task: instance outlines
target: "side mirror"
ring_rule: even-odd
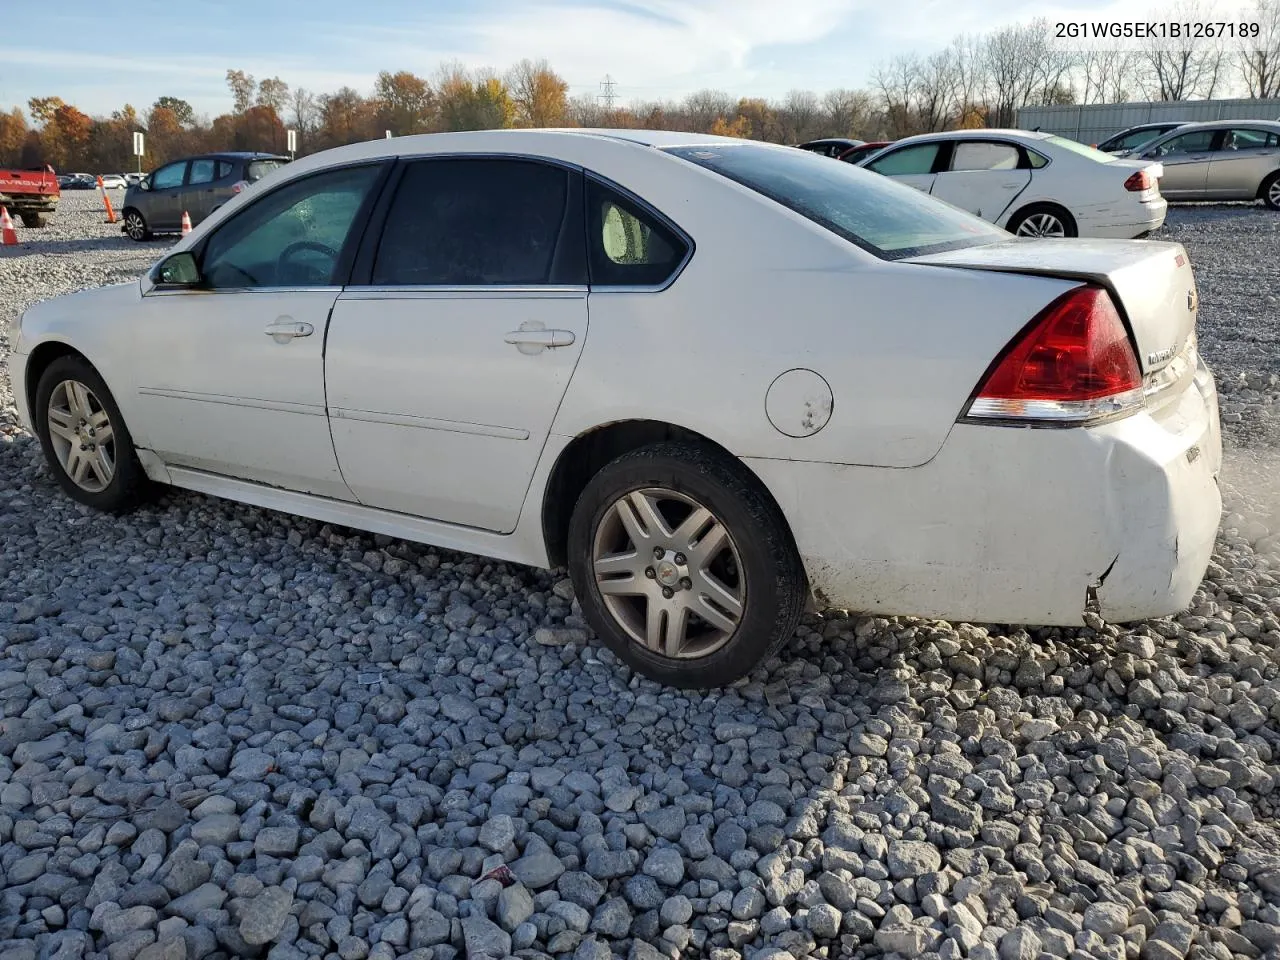
[[[151,189],[151,185],[149,177],[144,177],[136,183],[140,190],[147,191]]]
[[[173,254],[161,262],[156,269],[155,278],[157,285],[182,287],[195,286],[201,282],[201,275],[193,253],[182,251]]]

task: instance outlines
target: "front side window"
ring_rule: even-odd
[[[208,184],[214,181],[217,163],[214,159],[200,159],[191,161],[188,185]]]
[[[227,222],[211,236],[203,254],[202,271],[206,286],[216,289],[294,286],[326,286],[338,282],[334,275],[348,236],[379,174],[380,166],[373,165],[332,170],[292,182],[262,197]]]
[[[587,185],[588,229],[588,253],[592,286],[658,286],[668,281],[685,260],[689,249],[687,242],[651,212],[594,178],[589,178]]]
[[[940,147],[938,143],[927,143],[902,148],[876,160],[866,166],[877,173],[887,176],[928,174],[932,172]]]
[[[894,259],[1009,240],[1006,231],[904,184],[855,166],[829,162],[798,151],[755,144],[666,148],[671,153],[728,178],[788,208],[881,258]]]
[[[953,171],[1015,170],[1019,163],[1019,150],[1011,144],[992,142],[975,141],[957,143],[954,149],[951,167]]]
[[[478,158],[427,160],[411,163],[401,179],[386,220],[371,277],[373,285],[525,285],[550,283],[558,243],[565,227],[569,172],[562,168],[532,161]]]
[[[1206,152],[1210,150],[1217,131],[1211,130],[1203,130],[1187,133],[1173,138],[1155,148],[1155,155],[1164,156],[1172,154],[1185,154]]]
[[[182,186],[187,165],[186,162],[179,162],[161,168],[151,175],[151,185],[153,189],[169,189]]]

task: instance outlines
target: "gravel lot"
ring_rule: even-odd
[[[1280,957],[1280,646],[1279,387],[1280,216],[1256,207],[1175,208],[1164,234],[1188,245],[1202,290],[1201,346],[1222,381],[1229,509],[1208,578],[1187,615],[1123,630],[1107,625],[1038,632],[904,619],[809,617],[783,654],[747,682],[708,696],[684,696],[631,677],[587,636],[562,571],[544,574],[177,492],[122,521],[87,512],[58,493],[31,438],[17,428],[6,377],[0,376],[0,958],[399,957],[745,958],[919,956],[992,960]],[[102,222],[96,194],[69,194],[51,229],[22,232],[23,248],[0,251],[0,317],[43,297],[136,275],[165,244],[134,245]]]

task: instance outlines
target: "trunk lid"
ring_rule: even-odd
[[[1134,338],[1140,366],[1145,374],[1164,368],[1181,352],[1194,331],[1198,307],[1198,295],[1188,255],[1181,244],[1152,241],[1068,239],[1012,239],[1004,242],[911,258],[911,262],[948,267],[1035,275],[1095,283],[1107,288]]]

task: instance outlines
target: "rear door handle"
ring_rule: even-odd
[[[509,332],[505,337],[505,343],[517,346],[521,353],[532,354],[550,348],[568,346],[574,343],[576,338],[572,331],[560,329],[545,329],[535,320],[522,325],[520,330]]]
[[[290,339],[309,336],[313,334],[314,328],[312,324],[304,322],[299,322],[286,318],[282,318],[272,323],[267,325],[264,332],[278,342],[283,343]]]

